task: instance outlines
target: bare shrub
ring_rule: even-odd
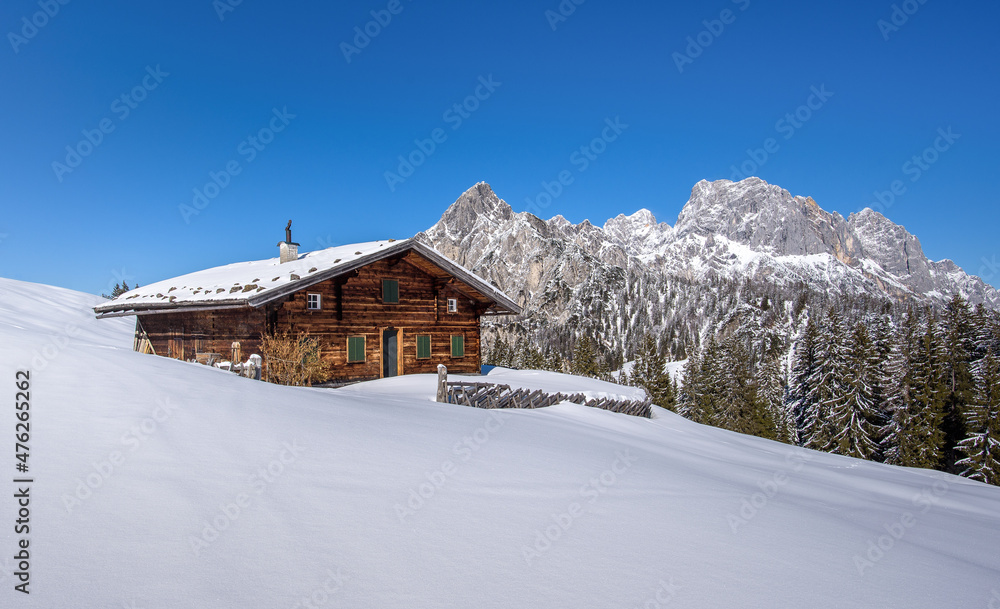
[[[266,367],[266,380],[277,384],[297,386],[307,386],[317,381],[322,381],[330,376],[330,364],[320,358],[319,342],[304,332],[293,335],[286,332],[271,334],[263,334],[261,347]]]

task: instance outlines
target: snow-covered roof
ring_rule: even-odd
[[[279,258],[230,264],[191,273],[131,290],[93,309],[100,316],[130,315],[138,313],[170,310],[193,307],[218,308],[257,306],[382,259],[414,251],[494,302],[500,312],[520,313],[520,308],[496,287],[427,246],[413,239],[380,241],[338,246],[299,255],[296,260],[281,263]]]

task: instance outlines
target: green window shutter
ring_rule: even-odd
[[[365,337],[362,336],[348,337],[348,362],[365,362]]]
[[[451,337],[451,356],[457,358],[464,357],[464,336],[460,335],[456,335]]]
[[[419,335],[416,337],[417,359],[426,359],[431,357],[430,336],[428,335]]]
[[[391,279],[382,279],[383,297],[383,303],[399,304],[399,294],[398,281]]]

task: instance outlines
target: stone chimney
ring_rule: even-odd
[[[285,241],[279,242],[280,258],[280,264],[292,261],[297,260],[298,256],[298,249],[299,244],[291,241],[291,226],[292,222],[290,219],[285,229],[286,236]]]

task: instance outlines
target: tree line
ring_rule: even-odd
[[[568,360],[549,347],[542,351],[523,339],[514,348],[498,336],[483,361],[512,367],[556,370],[644,387],[654,402],[697,422],[832,453],[898,465],[937,469],[1000,485],[1000,314],[979,305],[973,308],[959,295],[953,296],[940,311],[932,308],[855,307],[833,303],[821,311],[798,302],[790,307],[793,330],[789,341],[758,322],[772,312],[765,298],[735,314],[726,322],[707,328],[701,343],[684,347],[688,356],[680,384],[666,373],[665,364],[671,350],[655,332],[647,332],[639,344],[630,373],[611,374],[613,359],[602,355],[600,341],[585,333],[578,337]]]

